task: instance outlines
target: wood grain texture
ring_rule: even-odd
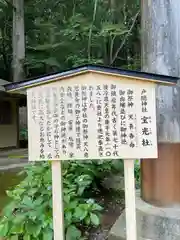
[[[142,180],[141,192],[143,200],[155,205],[162,206],[169,206],[180,203],[180,192],[179,188],[180,180],[180,90],[179,86],[169,87],[157,85],[156,91],[157,111],[158,150],[158,159],[154,159],[142,160],[141,166]],[[142,69],[149,72],[175,76],[180,76],[180,0],[149,0],[145,1],[141,0],[142,14]]]
[[[128,159],[124,160],[124,169],[125,187],[125,204],[126,224],[126,239],[129,240],[137,240],[137,235],[136,216],[135,197],[135,186],[134,167],[134,160],[132,159]]]
[[[52,191],[53,209],[53,226],[54,236],[54,240],[65,240],[64,231],[64,217],[63,198],[63,187],[62,168],[62,162],[60,161],[53,161],[51,162],[52,168]]]
[[[166,206],[170,207],[180,203],[180,190],[179,186],[180,182],[180,144],[178,143],[171,144],[167,143],[159,143],[159,155],[158,159],[145,159],[141,161],[141,173],[142,177],[141,192],[143,200],[157,206]]]
[[[180,76],[180,22],[180,1],[176,0],[151,0],[146,1],[142,1],[142,70],[152,73],[155,73],[173,76]],[[158,85],[156,90],[157,94],[157,115],[158,137],[159,142],[180,142],[180,90],[179,86],[170,87]]]

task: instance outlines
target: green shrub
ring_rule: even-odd
[[[53,239],[52,209],[51,172],[50,163],[42,163],[38,164],[34,164],[27,167],[25,169],[21,174],[26,174],[26,178],[13,190],[7,192],[8,196],[12,199],[11,203],[4,208],[3,212],[3,217],[0,223],[0,235],[5,237],[18,236],[18,239],[31,240],[37,239],[42,240],[48,240]],[[90,198],[90,194],[86,194],[89,189],[96,185],[96,182],[100,181],[104,175],[111,171],[122,171],[122,162],[120,161],[86,161],[85,163],[82,161],[63,161],[64,209],[65,231],[67,240],[83,239],[80,230],[82,226],[89,226],[93,225],[96,226],[100,224],[100,217],[99,213],[103,208]]]
[[[28,132],[27,128],[21,128],[20,131],[20,138],[24,140],[27,140],[28,138]]]
[[[141,174],[140,169],[140,162],[141,161],[137,160],[135,162],[135,174],[136,184],[136,188],[139,189],[140,188],[141,180],[141,176],[140,172]]]

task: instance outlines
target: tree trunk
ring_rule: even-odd
[[[154,159],[143,160],[141,165],[142,173],[142,197],[145,201],[162,206],[180,203],[180,191],[179,187],[180,181],[180,90],[178,86],[173,87],[157,86],[157,118],[158,140],[158,159],[152,160]],[[142,70],[153,73],[157,73],[174,76],[180,76],[180,0],[141,0],[142,14]]]
[[[14,6],[13,15],[13,60],[12,64],[13,78],[13,82],[16,82],[22,80],[24,77],[24,70],[25,50],[25,42],[24,23],[24,0],[13,0],[13,8]]]
[[[25,51],[25,40],[24,21],[24,0],[13,0],[13,32],[12,36],[13,40],[12,39],[13,51],[12,71],[13,77],[13,82],[17,82],[23,80],[24,78],[24,71]],[[17,110],[16,114],[17,120],[16,118],[17,130],[17,147],[18,149],[20,145],[19,138],[19,104],[17,101]]]

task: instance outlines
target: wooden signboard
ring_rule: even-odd
[[[44,77],[32,80],[13,83],[5,86],[5,89],[9,92],[20,93],[27,89],[28,114],[29,156],[29,161],[52,161],[52,169],[53,213],[54,236],[54,240],[64,240],[63,207],[63,198],[61,166],[61,160],[111,159],[124,159],[125,190],[126,208],[126,240],[137,240],[136,225],[135,200],[134,159],[157,158],[156,114],[155,91],[155,86],[157,82],[161,84],[175,84],[178,79],[173,77],[159,75],[146,73],[92,65],[87,65]]]
[[[157,152],[156,119],[155,96],[155,84],[152,82],[128,80],[123,78],[110,77],[106,75],[96,74],[85,74],[83,75],[27,89],[28,111],[29,154],[29,161],[46,161],[52,160],[53,194],[54,240],[64,240],[63,229],[63,216],[63,204],[61,170],[60,160],[113,159],[124,159],[125,168],[126,217],[127,223],[127,240],[136,240],[136,229],[134,167],[134,159],[141,158],[157,158]]]
[[[64,240],[62,175],[61,172],[61,160],[111,159],[124,159],[125,190],[126,208],[126,226],[127,240],[137,240],[136,227],[135,200],[134,159],[157,158],[156,114],[155,89],[156,83],[168,85],[177,83],[178,78],[154,74],[93,65],[86,65],[55,74],[50,75],[31,80],[13,83],[4,86],[7,92],[22,93],[27,88],[28,115],[29,153],[29,161],[52,161],[53,211],[54,240]]]
[[[155,88],[153,83],[140,81],[129,81],[121,79],[114,81],[106,76],[101,79],[96,80],[96,78],[89,79],[85,76],[69,80],[64,80],[32,88],[27,90],[28,104],[29,149],[29,161],[59,160],[80,159],[117,159],[121,158],[125,159],[140,158],[157,158],[156,121],[155,94]]]

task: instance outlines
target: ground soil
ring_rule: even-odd
[[[91,240],[104,240],[108,239],[109,232],[111,228],[124,209],[124,194],[122,193],[117,193],[110,191],[102,191],[104,192],[100,192],[98,196],[95,197],[97,201],[100,205],[104,207],[104,209],[102,212],[101,220],[101,224],[100,227],[96,228],[97,229],[86,230],[86,234],[88,235],[88,239]]]

